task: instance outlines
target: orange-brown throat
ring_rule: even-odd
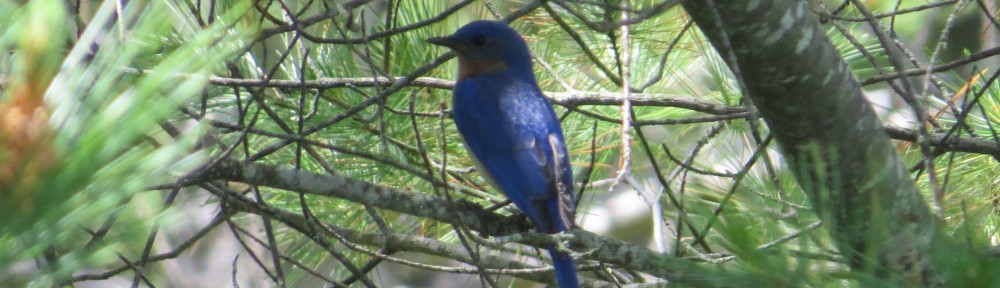
[[[477,76],[481,74],[492,72],[505,71],[507,68],[506,64],[502,61],[472,61],[459,57],[459,75],[458,80],[464,79]]]

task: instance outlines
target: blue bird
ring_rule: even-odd
[[[550,102],[542,94],[532,70],[532,60],[526,43],[515,30],[503,23],[490,21],[477,21],[465,25],[450,36],[431,38],[428,42],[450,48],[458,54],[459,74],[454,90],[452,109],[454,121],[481,174],[495,187],[502,191],[529,219],[540,233],[568,232],[572,229],[575,204],[572,192],[573,187],[572,172],[561,128]],[[578,281],[572,257],[551,247],[547,247],[551,254],[559,287],[579,287]]]

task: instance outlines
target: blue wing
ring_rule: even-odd
[[[465,78],[457,84],[453,101],[453,113],[456,124],[467,147],[477,159],[480,173],[491,179],[492,184],[506,194],[529,218],[540,232],[551,233],[568,230],[572,227],[574,204],[572,193],[572,173],[559,123],[549,103],[533,83],[516,79],[495,79],[503,75]]]

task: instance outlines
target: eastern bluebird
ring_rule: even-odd
[[[459,75],[454,91],[452,110],[454,121],[481,174],[495,187],[502,191],[526,215],[540,233],[568,232],[572,229],[575,206],[572,193],[573,185],[571,168],[559,122],[550,103],[542,94],[532,70],[532,60],[526,43],[515,30],[503,23],[490,21],[477,21],[465,25],[450,36],[427,39],[430,43],[451,48],[458,55]],[[572,257],[551,247],[546,247],[551,253],[559,287],[579,287]]]

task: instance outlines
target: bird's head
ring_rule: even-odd
[[[433,44],[451,48],[457,54],[459,61],[459,80],[486,73],[509,71],[525,73],[533,76],[531,69],[531,56],[526,44],[519,34],[513,29],[504,23],[492,21],[476,21],[465,25],[450,36],[429,38],[427,41]]]

